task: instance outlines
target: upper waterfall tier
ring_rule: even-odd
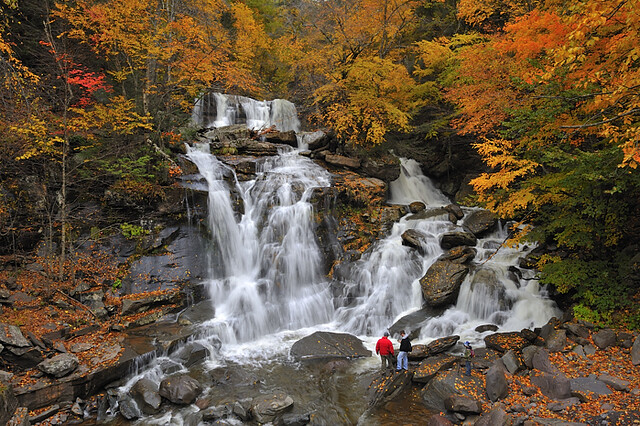
[[[192,120],[196,125],[209,128],[227,126],[235,124],[246,124],[248,128],[255,130],[274,126],[281,131],[299,131],[300,124],[295,105],[289,101],[281,99],[277,99],[270,101],[261,101],[241,96],[216,93],[207,93],[196,100],[192,114]]]

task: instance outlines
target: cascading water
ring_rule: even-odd
[[[406,205],[421,200],[432,213],[426,217],[407,215],[394,224],[387,237],[379,241],[359,260],[345,265],[339,279],[342,293],[336,296],[323,275],[321,256],[314,232],[314,213],[310,200],[315,189],[330,186],[330,175],[327,171],[296,151],[289,151],[257,161],[255,179],[240,182],[232,169],[211,154],[206,143],[187,148],[187,157],[195,164],[206,183],[208,198],[208,219],[212,249],[209,254],[209,275],[207,282],[214,316],[202,323],[199,343],[209,349],[211,356],[198,373],[206,375],[218,368],[256,371],[268,389],[280,388],[291,394],[298,405],[316,412],[317,424],[354,424],[366,406],[361,384],[353,377],[364,376],[379,365],[375,358],[355,362],[347,374],[326,376],[322,371],[308,370],[291,363],[287,353],[294,341],[319,329],[354,333],[372,349],[379,336],[397,320],[422,308],[423,303],[419,280],[443,252],[438,241],[443,233],[461,229],[461,225],[453,223],[439,208],[450,203],[422,173],[416,161],[401,159],[401,177],[390,185],[390,203]],[[474,331],[478,324],[494,323],[503,331],[541,325],[558,312],[529,271],[514,271],[518,258],[526,253],[523,247],[497,249],[507,234],[501,227],[491,235],[478,240],[476,265],[463,282],[457,302],[440,314],[425,315],[411,326],[420,333],[415,343],[426,343],[437,338],[457,334],[464,340],[479,340],[484,336]],[[124,397],[135,381],[145,377],[156,383],[172,371],[188,372],[177,355],[159,357],[133,376],[119,391]],[[215,114],[203,111],[208,104],[199,102],[193,113],[209,125],[237,124],[240,102],[233,101],[234,108],[229,108],[228,97],[220,95]],[[189,418],[198,411],[188,407],[145,419],[146,424],[191,424]],[[402,234],[411,228],[424,234],[421,251],[402,245]],[[214,380],[204,391],[214,400],[226,399],[225,387],[218,390]],[[251,127],[250,108],[242,105],[243,122]],[[234,200],[240,200],[243,209],[234,209]],[[279,116],[272,112],[269,121]]]
[[[240,183],[234,178],[234,185],[243,202],[244,212],[237,221],[233,211],[228,185],[223,179],[225,171],[232,172],[207,151],[208,145],[188,148],[187,157],[196,164],[208,184],[209,202],[208,221],[215,244],[215,249],[221,259],[222,270],[211,269],[209,284],[211,299],[215,306],[215,317],[206,326],[214,329],[224,342],[246,341],[285,329],[296,329],[330,321],[333,309],[327,286],[320,280],[320,255],[313,231],[313,209],[309,200],[315,188],[329,186],[329,173],[311,161],[292,152],[264,159],[259,163],[256,179]]]
[[[192,114],[192,122],[196,125],[207,128],[220,127],[236,124],[246,124],[248,128],[256,130],[273,126],[280,131],[298,131],[300,126],[295,105],[289,101],[282,99],[277,99],[270,101],[258,101],[247,97],[217,93],[206,93],[196,100]]]
[[[436,208],[450,203],[421,172],[419,166],[414,160],[401,159],[401,176],[391,184],[390,203],[407,204],[420,200],[430,209],[436,211],[429,218],[417,219],[412,215],[406,216],[396,223],[387,237],[375,244],[372,250],[353,265],[351,275],[344,279],[343,299],[349,302],[337,310],[337,320],[349,331],[359,335],[380,335],[401,317],[422,308],[422,297],[419,280],[433,263],[444,253],[439,244],[439,237],[446,232],[463,230],[461,226],[450,222],[447,214],[438,214]],[[503,330],[520,330],[527,327],[540,326],[557,313],[554,303],[545,297],[544,291],[533,277],[531,271],[521,270],[515,266],[519,258],[527,253],[524,247],[509,248],[500,246],[508,234],[502,227],[492,234],[478,240],[476,265],[463,282],[456,305],[440,314],[414,325],[421,330],[420,339],[431,340],[441,337],[456,334],[467,340],[475,340],[482,337],[473,331],[479,324],[494,323]],[[402,234],[409,229],[415,229],[424,235],[421,253],[402,245]],[[516,269],[522,278],[508,268]],[[463,209],[468,213],[474,209]]]

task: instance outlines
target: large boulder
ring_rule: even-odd
[[[427,235],[420,231],[415,229],[409,229],[403,233],[401,237],[402,239],[402,244],[409,247],[416,249],[419,253],[424,254],[423,243],[427,238]]]
[[[560,400],[570,398],[571,396],[571,383],[565,375],[561,373],[552,374],[544,372],[535,371],[531,371],[530,376],[531,383],[539,388],[542,394],[552,399]]]
[[[436,374],[421,391],[421,396],[423,404],[429,409],[439,412],[446,410],[445,400],[453,395],[458,395],[470,398],[476,398],[477,395],[482,395],[484,386],[483,380],[474,376],[468,377],[464,376],[456,369],[452,369],[447,371],[442,371]]]
[[[315,150],[324,147],[329,141],[329,136],[324,132],[320,130],[313,132],[300,132],[297,134],[301,141],[301,144],[307,146],[309,150]]]
[[[465,216],[462,226],[477,237],[480,237],[494,230],[497,223],[497,216],[493,213],[487,210],[476,210]]]
[[[324,159],[327,163],[334,166],[350,168],[351,169],[355,169],[359,168],[361,163],[359,159],[357,158],[348,157],[334,154],[327,154]]]
[[[0,343],[16,347],[28,347],[32,345],[24,336],[21,331],[19,327],[12,325],[0,323]]]
[[[518,332],[507,332],[503,333],[494,333],[489,335],[484,338],[485,346],[498,352],[505,353],[510,350],[514,350],[516,352],[520,352],[525,347],[530,345],[529,340],[525,338]]]
[[[420,283],[424,300],[429,305],[434,307],[446,305],[453,303],[457,298],[462,283],[469,271],[469,267],[449,261],[436,261],[428,270],[426,274],[420,279]]]
[[[617,339],[615,331],[611,329],[604,329],[599,331],[592,336],[594,344],[601,349],[605,349],[616,344]]]
[[[440,354],[440,355],[429,357],[420,362],[417,368],[414,370],[413,381],[419,383],[428,383],[438,372],[448,370],[454,366],[459,358],[452,355]]]
[[[302,360],[333,358],[354,358],[367,357],[371,356],[371,352],[365,348],[361,340],[354,336],[349,334],[318,331],[295,342],[292,346],[290,352],[291,356],[297,359]]]
[[[78,367],[79,363],[77,356],[67,353],[63,353],[43,361],[36,366],[43,372],[56,378],[64,377],[74,371]]]
[[[148,379],[144,378],[137,381],[131,388],[129,392],[130,394],[136,402],[137,406],[146,414],[153,414],[158,413],[162,400],[158,392],[158,384]]]
[[[255,398],[252,403],[251,410],[256,420],[261,424],[272,422],[275,418],[283,413],[288,409],[293,406],[294,401],[291,397],[283,393],[274,393],[276,394],[266,395]]]
[[[447,250],[455,247],[462,246],[475,246],[477,243],[477,239],[473,233],[457,231],[453,231],[442,234],[440,238],[440,245],[443,249]]]
[[[449,250],[439,257],[438,260],[445,261],[450,261],[454,263],[463,264],[467,263],[474,259],[477,254],[477,250],[474,247],[460,246],[459,247],[455,247]]]
[[[461,337],[457,335],[452,335],[454,336],[449,336],[434,340],[426,345],[429,355],[434,355],[439,354],[445,352],[451,348],[457,343],[460,338]]]
[[[492,402],[505,398],[508,394],[509,390],[508,384],[504,370],[504,366],[499,362],[495,362],[488,370],[486,374],[486,391],[489,398]]]
[[[369,407],[377,407],[392,399],[410,386],[413,374],[414,373],[403,370],[399,372],[391,374],[381,374],[373,380],[369,387]]]
[[[186,405],[193,403],[203,390],[199,382],[186,374],[180,374],[164,378],[160,384],[159,391],[159,395],[167,399],[175,404]]]

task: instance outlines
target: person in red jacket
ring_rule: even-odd
[[[383,337],[379,339],[376,345],[376,354],[380,355],[382,364],[381,368],[384,370],[386,368],[393,370],[393,358],[394,354],[393,343],[388,339],[389,333],[385,332]]]

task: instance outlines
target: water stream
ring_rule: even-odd
[[[375,357],[353,361],[347,371],[328,372],[318,366],[297,364],[287,354],[295,341],[317,330],[341,331],[358,335],[371,350],[380,335],[399,319],[422,308],[419,280],[443,252],[438,239],[445,232],[462,229],[460,223],[452,223],[444,213],[423,220],[406,215],[359,260],[350,264],[340,279],[342,293],[337,296],[331,291],[331,284],[323,274],[322,259],[315,234],[314,211],[310,201],[314,190],[331,186],[331,176],[325,169],[293,150],[259,160],[255,179],[240,182],[232,170],[210,153],[208,144],[189,146],[187,156],[198,168],[208,188],[208,224],[211,236],[208,287],[214,316],[203,322],[198,341],[211,349],[211,357],[204,363],[189,370],[206,386],[205,393],[215,401],[236,397],[250,397],[269,390],[283,390],[294,398],[297,410],[316,413],[318,424],[354,424],[366,406],[364,392],[379,361]],[[457,302],[440,315],[428,318],[418,325],[419,337],[414,343],[427,343],[437,338],[457,334],[464,340],[479,341],[484,335],[473,331],[478,325],[491,323],[506,331],[541,325],[558,312],[529,271],[520,271],[522,278],[513,273],[517,260],[526,253],[525,247],[496,249],[506,236],[506,230],[501,228],[478,241],[475,263],[482,264],[468,275],[463,284]],[[421,200],[430,210],[451,203],[421,172],[416,161],[402,159],[401,177],[392,183],[389,204],[405,204]],[[160,357],[132,376],[120,390],[123,394],[142,376],[158,382],[170,371],[189,371],[174,357]],[[184,408],[145,418],[140,424],[188,424],[194,408]],[[402,233],[413,228],[427,236],[421,253],[402,244]],[[228,374],[248,375],[242,387],[224,387],[215,377],[222,368]],[[229,99],[219,100],[215,124],[229,124]],[[262,118],[278,116],[271,111],[261,111],[258,104],[255,109]],[[250,114],[245,117],[248,127],[258,122]],[[233,208],[238,200],[242,209]],[[243,106],[245,112],[253,109]]]

